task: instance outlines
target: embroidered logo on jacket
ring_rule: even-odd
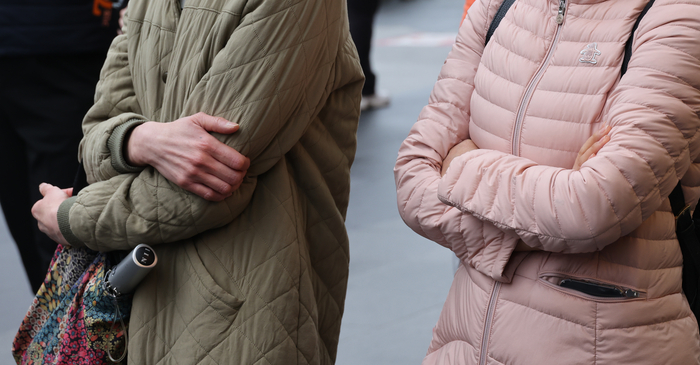
[[[579,53],[582,55],[579,59],[580,62],[584,63],[597,64],[596,56],[602,55],[601,53],[597,48],[597,43],[590,43]]]

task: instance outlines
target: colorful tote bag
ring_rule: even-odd
[[[115,255],[96,252],[88,249],[65,247],[59,244],[53,256],[50,268],[42,286],[37,293],[29,310],[21,325],[13,343],[13,355],[18,364],[33,364],[84,365],[126,363],[126,360],[119,359],[126,351],[126,325],[131,307],[131,296],[127,295],[116,298],[108,294],[103,285],[108,269],[119,262]]]

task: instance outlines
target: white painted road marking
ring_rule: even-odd
[[[456,33],[413,33],[406,35],[380,39],[374,42],[376,46],[385,47],[438,47],[453,46],[456,37]]]

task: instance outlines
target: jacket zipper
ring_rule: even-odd
[[[619,297],[601,297],[588,294],[572,289],[562,287],[551,282],[547,280],[540,278],[539,282],[548,287],[559,292],[578,297],[583,299],[592,301],[596,302],[619,303],[623,302],[639,300],[643,300],[647,297],[646,292],[638,291],[634,291],[631,296]]]
[[[559,39],[564,19],[565,10],[567,5],[566,0],[559,0],[559,6],[556,18],[557,28],[554,40],[548,51],[544,61],[540,66],[535,75],[528,85],[521,101],[516,117],[512,145],[512,154],[516,156],[520,155],[519,147],[520,145],[519,141],[522,124],[524,117],[526,106],[529,102],[535,87],[541,78],[553,54]]]
[[[559,0],[559,7],[556,20],[558,25],[554,40],[544,61],[527,87],[526,92],[521,103],[517,115],[513,143],[513,155],[519,155],[519,145],[518,143],[525,106],[530,98],[535,86],[544,72],[546,66],[549,62],[553,54],[553,50],[558,42],[561,28],[563,23],[566,6],[566,0]],[[484,325],[484,329],[482,339],[479,365],[485,365],[487,358],[487,353],[492,323],[496,305],[496,300],[500,291],[501,283],[495,282],[490,298]]]
[[[489,302],[486,318],[485,317],[484,330],[482,340],[480,356],[479,365],[485,365],[487,357],[487,350],[490,334],[496,303],[496,300],[501,286],[501,282],[495,282],[491,295]]]
[[[544,284],[559,291],[579,296],[585,298],[597,301],[624,301],[632,299],[642,299],[646,298],[646,292],[629,288],[606,282],[589,278],[572,277],[558,272],[544,272],[539,274],[539,280]],[[587,294],[577,290],[563,287],[559,285],[557,285],[546,279],[548,277],[555,277],[561,280],[568,279],[587,282],[597,285],[617,290],[623,296],[617,297],[603,297]]]

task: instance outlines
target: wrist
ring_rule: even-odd
[[[154,122],[146,122],[135,127],[128,131],[125,137],[125,141],[123,145],[123,155],[127,163],[133,166],[141,167],[149,165],[147,149],[149,145],[148,142],[148,136],[153,134],[149,133]]]
[[[59,206],[56,216],[59,230],[62,235],[64,239],[70,246],[75,247],[80,247],[84,246],[81,240],[77,238],[71,229],[69,221],[70,215],[70,209],[74,203],[77,199],[77,197],[70,197],[62,202]]]
[[[138,172],[142,170],[144,166],[139,166],[131,165],[127,160],[127,135],[136,127],[144,123],[144,120],[132,119],[115,127],[112,131],[107,143],[110,154],[111,165],[115,169],[117,173],[127,173]]]

